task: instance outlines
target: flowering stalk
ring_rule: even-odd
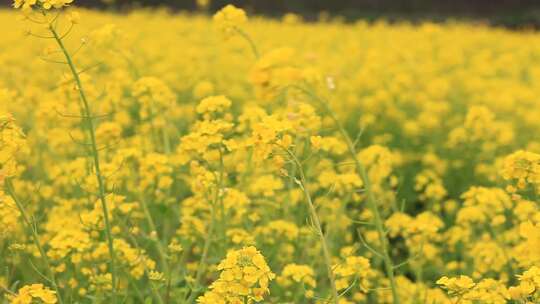
[[[224,171],[224,167],[221,149],[220,147],[220,168],[218,185],[214,195],[213,201],[211,205],[211,217],[208,232],[205,241],[202,254],[199,262],[193,288],[189,297],[186,303],[194,303],[195,300],[198,294],[198,289],[203,276],[206,270],[208,255],[214,232],[215,232],[216,220],[216,212],[217,206],[220,201],[221,195],[221,190],[223,186]]]
[[[285,149],[288,154],[295,165],[300,178],[299,184],[305,195],[309,208],[312,220],[314,224],[320,239],[327,271],[327,273],[330,283],[332,291],[332,299],[334,304],[338,304],[339,300],[339,296],[337,291],[334,272],[332,266],[331,257],[328,246],[327,241],[323,232],[317,212],[315,208],[308,188],[307,187],[307,182],[301,163],[291,150]]]
[[[193,284],[194,288],[192,288],[191,293],[186,303],[194,303],[195,300],[198,294],[199,285],[202,278],[206,270],[206,265],[208,257],[209,249],[211,244],[216,222],[215,210],[216,208],[215,204],[212,204],[211,213],[211,219],[209,227],[208,232],[204,245],[202,254],[199,262],[197,271],[195,279]]]
[[[51,267],[49,260],[40,242],[36,226],[30,221],[30,218],[25,209],[23,205],[18,198],[15,193],[14,188],[10,179],[6,179],[5,184],[7,192],[12,198],[16,205],[20,213],[27,228],[31,230],[33,243],[37,247],[41,257],[49,274],[49,278],[47,278],[55,290],[57,299],[59,304],[63,304],[63,303],[55,274]]]
[[[90,136],[91,155],[93,159],[96,177],[98,184],[99,191],[98,195],[102,206],[105,225],[105,229],[110,257],[110,263],[112,283],[112,302],[116,304],[116,295],[117,291],[116,282],[117,276],[113,241],[111,225],[109,217],[108,207],[105,194],[105,185],[104,178],[101,172],[100,165],[100,158],[96,138],[92,113],[76,68],[70,55],[63,43],[62,38],[58,34],[52,23],[49,23],[48,28],[54,39],[60,48],[66,60],[75,82],[82,104],[83,117],[85,121],[87,130]]]
[[[150,289],[152,294],[159,304],[164,304],[164,302],[161,296],[161,295],[155,285],[152,281],[152,279],[150,279]],[[138,250],[141,250],[139,245],[136,239],[132,235],[128,235],[131,240],[135,246]],[[150,272],[147,266],[143,263],[144,269],[145,274],[149,277],[150,277]],[[133,283],[132,285],[136,288],[137,284]]]
[[[260,55],[256,45],[249,35],[238,27],[234,27],[233,30],[240,35],[243,39],[247,41],[250,46],[251,50],[254,55],[256,59],[259,59]]]
[[[156,245],[163,269],[167,276],[170,276],[169,266],[167,258],[167,255],[162,243],[157,234],[157,229],[154,221],[151,214],[147,203],[143,193],[141,191],[140,196],[140,204],[142,208],[150,230],[150,235],[152,240]]]
[[[224,239],[226,238],[227,223],[225,205],[220,193],[219,203],[220,205],[220,212],[221,218],[220,229],[222,233],[221,238]],[[223,188],[224,168],[225,167],[224,162],[224,155],[223,151],[221,147],[219,147],[219,151],[220,171],[219,179],[220,181],[220,186],[218,190],[221,192],[221,188]],[[226,247],[225,250],[226,252]]]
[[[380,245],[381,254],[384,263],[386,274],[390,282],[393,300],[393,304],[399,304],[400,302],[394,271],[395,269],[388,250],[388,241],[381,216],[366,169],[362,162],[358,158],[356,148],[348,133],[334,111],[330,106],[327,100],[320,97],[314,93],[312,91],[299,86],[293,86],[321,104],[329,115],[345,141],[350,155],[353,159],[355,166],[357,172],[364,181],[364,187],[367,197],[369,206],[374,217],[374,222],[377,232]]]

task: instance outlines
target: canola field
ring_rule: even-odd
[[[0,11],[0,107],[0,303],[159,303],[243,304],[264,303],[366,303],[423,304],[540,303],[540,73],[540,35],[534,32],[515,32],[471,23],[417,24],[358,21],[350,24],[326,17],[310,23],[291,13],[276,21],[246,14],[244,10],[229,5],[215,14],[172,14],[162,10],[137,10],[124,14],[80,10],[70,0],[15,0],[14,8]]]

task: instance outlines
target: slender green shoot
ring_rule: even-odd
[[[393,304],[399,304],[400,302],[395,276],[395,268],[394,266],[388,250],[389,244],[381,215],[371,184],[367,171],[365,167],[358,157],[355,145],[341,121],[339,119],[336,112],[332,109],[328,101],[314,93],[313,91],[299,86],[292,86],[307,95],[312,99],[322,105],[324,109],[333,121],[339,132],[345,141],[350,155],[354,162],[356,170],[364,182],[364,189],[367,196],[368,205],[374,217],[374,222],[377,232],[380,245],[380,249],[384,264],[386,274],[390,282],[390,287],[392,292]]]
[[[114,251],[114,246],[108,206],[106,198],[105,181],[100,169],[100,156],[96,139],[94,122],[91,109],[78,73],[71,56],[64,44],[63,39],[66,35],[60,36],[52,23],[50,23],[47,28],[51,33],[55,41],[61,50],[65,58],[76,85],[82,105],[83,118],[86,126],[86,130],[89,134],[90,138],[90,152],[93,160],[96,178],[98,185],[98,195],[102,206],[107,240],[110,257],[110,268],[112,280],[112,303],[116,303],[117,291],[117,276],[116,259]]]
[[[287,149],[285,149],[290,158],[296,166],[296,170],[300,178],[299,182],[298,180],[299,185],[303,191],[309,207],[311,218],[317,233],[320,239],[321,244],[323,252],[325,264],[327,269],[327,274],[330,282],[332,293],[332,301],[334,304],[338,304],[339,300],[339,296],[337,290],[335,281],[335,277],[332,265],[331,256],[327,242],[321,226],[320,220],[315,207],[313,203],[311,195],[309,191],[307,182],[302,165],[294,153]]]
[[[50,277],[46,279],[50,282],[56,293],[56,295],[59,304],[63,304],[63,302],[55,273],[51,267],[50,262],[44,249],[40,242],[37,227],[34,222],[30,220],[30,217],[19,198],[16,194],[11,180],[6,178],[5,184],[7,192],[11,197],[15,203],[27,228],[31,231],[32,235],[32,240],[34,244],[37,248],[48,272],[49,276]]]

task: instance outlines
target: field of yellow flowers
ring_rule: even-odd
[[[0,303],[159,303],[243,304],[264,303],[377,303],[410,304],[540,303],[540,150],[540,36],[533,32],[515,32],[468,23],[418,24],[376,22],[347,24],[326,18],[308,24],[292,13],[277,21],[248,15],[230,4],[212,16],[140,9],[124,15],[76,9],[72,0],[15,0],[13,9],[0,11],[0,133]]]

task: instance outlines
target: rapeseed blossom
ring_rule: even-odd
[[[41,301],[41,303],[49,304],[53,304],[57,303],[57,299],[55,295],[55,292],[46,287],[42,284],[30,284],[32,285],[27,285],[20,288],[17,294],[8,297],[10,303],[15,304],[28,304],[33,303],[36,301]]]
[[[263,300],[265,294],[269,293],[269,282],[275,278],[275,274],[271,272],[264,258],[255,247],[251,246],[234,251],[229,252],[224,260],[218,264],[217,269],[221,272],[218,280],[214,281],[210,286],[210,290],[198,299],[198,303],[229,303],[233,304],[240,303],[248,303],[259,302]]]
[[[247,16],[244,10],[241,9],[229,4],[216,13],[213,17],[214,22],[216,23],[220,30],[224,32],[227,35],[232,35],[237,28],[242,24],[247,22]]]
[[[22,166],[17,159],[22,154],[28,151],[28,148],[25,137],[20,128],[16,123],[12,115],[6,113],[0,112],[0,183],[4,181],[5,178],[12,177],[21,171]]]
[[[504,163],[502,174],[505,179],[514,182],[518,189],[522,190],[529,184],[536,188],[540,183],[540,155],[532,152],[520,150],[506,157]]]

